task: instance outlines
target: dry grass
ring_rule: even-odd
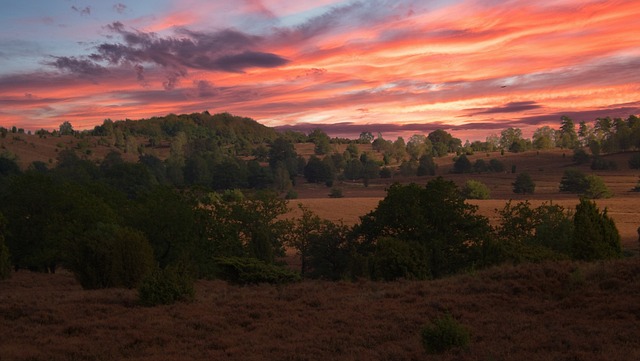
[[[83,291],[68,273],[51,275],[17,272],[10,280],[0,282],[0,360],[362,360],[640,360],[640,343],[637,332],[640,321],[640,259],[634,259],[594,264],[565,263],[503,267],[437,281],[378,283],[369,282],[335,283],[308,281],[286,286],[263,285],[246,287],[230,286],[220,281],[198,281],[195,302],[145,309],[137,305],[135,290],[118,290]],[[422,325],[448,311],[472,331],[470,350],[453,352],[440,356],[428,356],[421,347],[419,332]]]

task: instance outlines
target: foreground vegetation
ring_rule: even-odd
[[[634,360],[640,358],[637,330],[640,310],[637,300],[640,293],[640,264],[637,259],[590,263],[560,262],[500,267],[434,281],[346,282],[305,281],[288,285],[260,285],[237,287],[222,281],[197,281],[192,302],[151,308],[139,307],[135,290],[115,289],[84,291],[69,273],[46,274],[19,271],[9,280],[0,282],[0,355],[7,360],[220,360],[515,360]],[[455,348],[443,354],[428,354],[422,344],[422,328],[449,314],[470,333],[467,348]]]

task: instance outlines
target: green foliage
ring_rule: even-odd
[[[216,258],[216,263],[219,269],[218,277],[231,283],[240,285],[265,283],[276,284],[281,284],[295,282],[299,281],[301,278],[300,274],[284,267],[266,263],[258,259],[243,257],[227,257],[223,258]]]
[[[604,182],[601,177],[594,175],[587,175],[585,179],[587,186],[582,195],[587,198],[592,199],[609,198],[613,195]]]
[[[489,263],[500,263],[506,261],[518,262],[529,261],[556,260],[570,257],[571,251],[571,241],[573,234],[573,221],[562,206],[545,203],[536,208],[531,208],[531,204],[527,201],[513,204],[510,200],[502,210],[498,211],[500,218],[500,226],[496,229],[497,241],[490,246],[494,248],[489,256],[494,258]]]
[[[373,270],[372,278],[388,281],[393,281],[399,279],[426,279],[429,275],[429,271],[427,266],[423,261],[425,258],[425,250],[418,244],[401,240],[391,237],[381,237],[377,242],[375,246],[375,254],[373,258]]]
[[[416,175],[420,176],[431,175],[431,176],[435,175],[437,167],[431,155],[424,155],[420,157],[418,163],[418,167],[416,171]]]
[[[617,169],[617,165],[615,161],[611,160],[605,160],[604,158],[600,157],[594,157],[592,162],[591,165],[591,169],[594,170],[615,170]]]
[[[2,213],[0,213],[0,280],[8,279],[11,275],[11,259],[10,255],[9,250],[5,244],[4,237],[6,221]]]
[[[589,156],[584,149],[580,148],[575,148],[573,152],[572,160],[578,165],[585,164],[589,161],[590,157]]]
[[[629,158],[628,162],[629,168],[634,169],[640,169],[640,152],[636,152]]]
[[[343,198],[344,196],[342,188],[334,187],[332,187],[330,192],[329,195],[330,198]]]
[[[560,182],[560,191],[563,192],[576,193],[580,194],[585,192],[588,187],[586,176],[584,173],[576,169],[567,169],[564,173],[562,178]]]
[[[483,183],[479,181],[472,180],[468,180],[462,190],[462,193],[466,199],[489,199],[490,195],[490,191],[488,187]]]
[[[430,324],[423,326],[421,330],[421,335],[422,343],[426,351],[431,354],[440,354],[455,348],[468,348],[470,341],[470,331],[449,314],[443,316],[432,320]]]
[[[76,239],[70,240],[65,248],[64,264],[73,273],[84,289],[91,289],[117,287],[136,288],[141,280],[151,272],[154,263],[153,258],[153,252],[147,240],[141,232],[133,229],[107,224],[98,224],[95,230],[86,233]]]
[[[476,259],[476,252],[489,233],[490,227],[487,219],[475,214],[477,207],[467,204],[454,183],[440,177],[428,182],[424,188],[415,184],[404,185],[394,184],[387,191],[387,195],[373,212],[361,217],[361,223],[355,228],[355,234],[361,238],[365,244],[374,244],[382,237],[393,237],[406,242],[414,242],[424,248],[425,256],[422,261],[427,265],[431,277],[440,277],[457,272],[470,266]]]
[[[143,280],[138,288],[139,301],[142,306],[150,307],[160,305],[169,305],[181,301],[189,301],[193,299],[195,295],[194,282],[192,277],[186,271],[173,268],[158,269],[150,274]]]
[[[456,159],[452,170],[453,173],[471,173],[473,169],[471,162],[469,161],[467,157],[463,154]]]
[[[601,213],[594,202],[582,198],[576,207],[576,211],[574,217],[574,226],[575,230],[572,242],[572,249],[573,257],[580,260],[592,260],[616,258],[621,257],[622,253],[620,237],[619,233],[612,218],[608,216],[606,209]]]
[[[496,159],[491,159],[489,162],[489,170],[493,172],[499,173],[504,172],[504,165],[500,160]]]
[[[517,194],[533,194],[535,191],[535,184],[528,173],[520,173],[516,178],[515,182],[512,183],[513,187],[513,192]]]

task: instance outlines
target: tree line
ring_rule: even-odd
[[[0,258],[9,256],[10,264],[17,269],[53,272],[61,266],[71,270],[84,288],[137,287],[148,277],[164,270],[175,269],[194,278],[221,278],[240,283],[293,281],[303,277],[335,280],[365,278],[380,280],[437,278],[506,262],[540,261],[550,259],[572,259],[589,260],[621,257],[620,237],[611,217],[584,198],[573,212],[551,203],[533,209],[528,202],[508,203],[500,213],[500,225],[492,227],[487,218],[476,214],[477,207],[466,203],[464,194],[454,183],[440,177],[430,180],[425,186],[393,184],[375,210],[361,217],[361,221],[352,227],[322,219],[303,207],[301,216],[292,220],[283,217],[288,211],[288,203],[274,192],[267,190],[228,190],[217,192],[196,188],[180,189],[159,185],[143,188],[128,184],[124,187],[107,166],[88,171],[89,165],[80,160],[71,163],[67,158],[52,170],[32,169],[22,172],[16,167],[2,173],[0,180],[0,234],[6,247],[0,246]],[[298,273],[287,270],[282,261],[287,246],[297,250],[302,262]]]

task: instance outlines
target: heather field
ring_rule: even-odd
[[[239,287],[220,281],[199,281],[196,285],[196,297],[194,302],[148,308],[137,305],[136,291],[120,289],[83,291],[69,273],[41,274],[19,271],[9,280],[0,282],[0,360],[430,360],[640,360],[640,341],[637,333],[640,326],[640,259],[630,259],[589,264],[577,263],[555,263],[501,267],[434,281],[402,281],[390,283],[306,281],[285,286],[263,285]],[[471,331],[469,349],[456,349],[442,355],[427,355],[420,342],[420,328],[432,319],[449,313]]]

